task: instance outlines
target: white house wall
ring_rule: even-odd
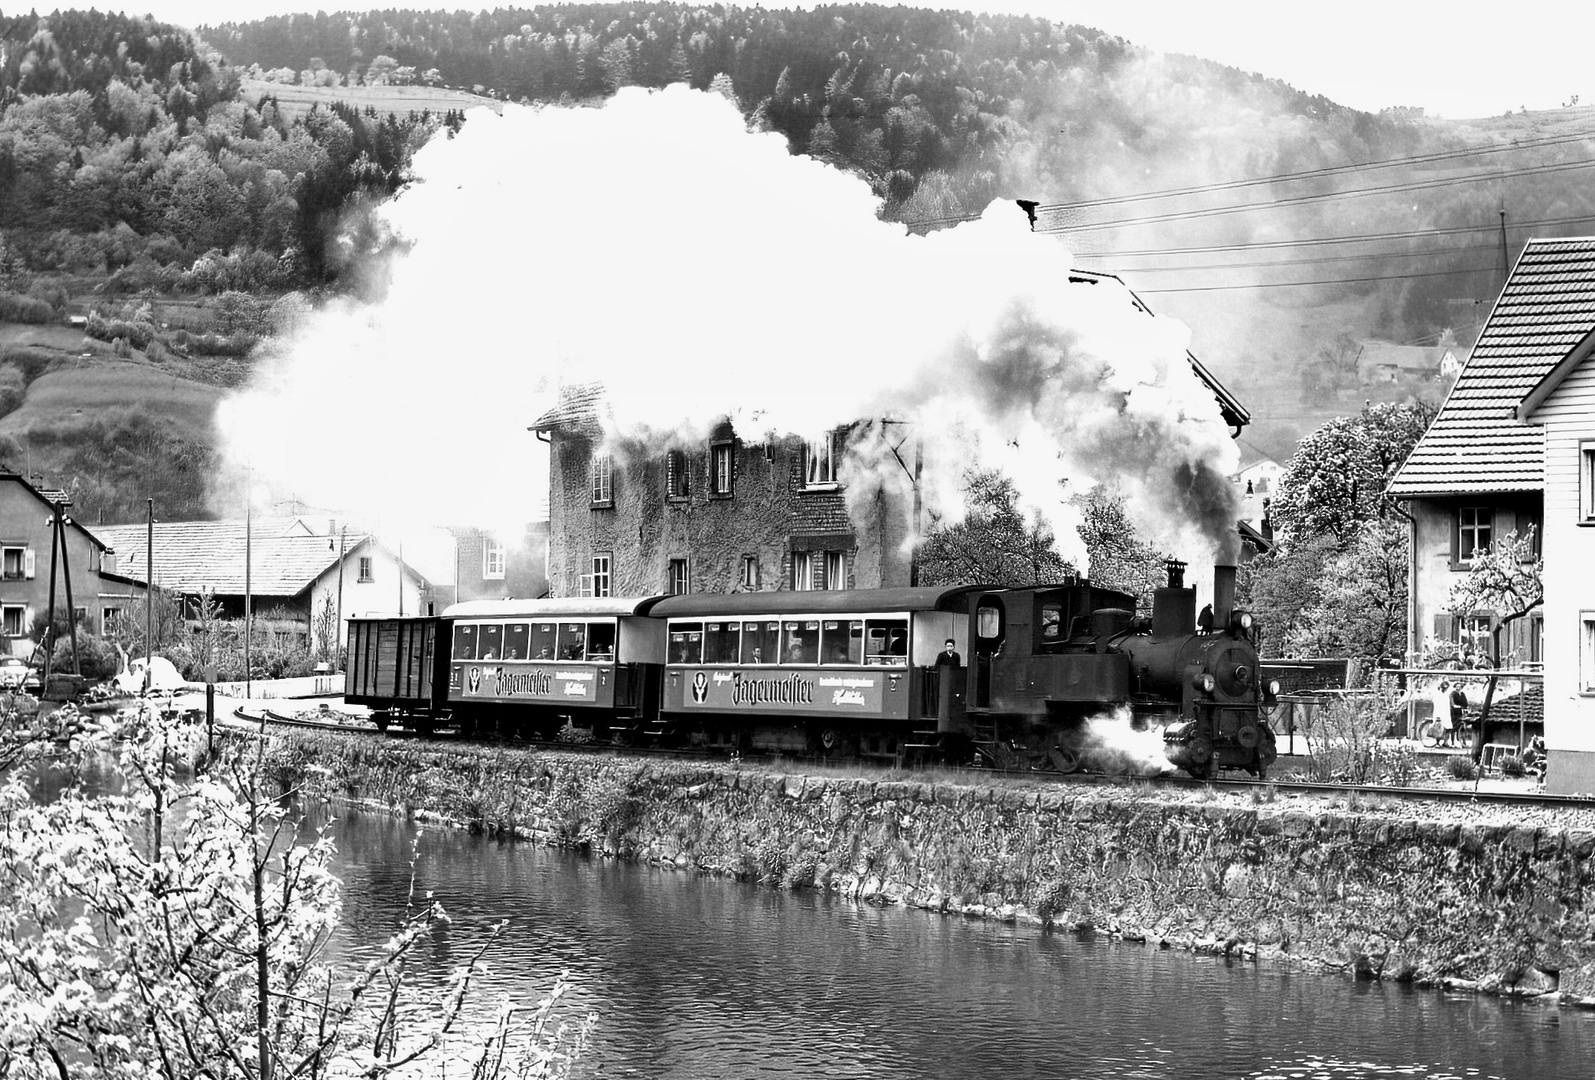
[[[1543,541],[1545,600],[1545,724],[1547,748],[1551,756],[1546,790],[1559,793],[1595,792],[1595,696],[1580,692],[1581,613],[1595,611],[1595,577],[1588,569],[1595,564],[1595,528],[1580,526],[1579,440],[1595,438],[1595,369],[1588,360],[1568,375],[1532,418],[1546,429],[1544,537]]]
[[[342,581],[342,625],[341,641],[347,641],[347,622],[353,618],[399,615],[400,611],[400,569],[395,557],[364,549],[346,556]],[[337,612],[339,604],[339,571],[335,566],[315,581],[311,588],[311,641],[315,642],[315,619],[329,599]],[[412,572],[404,575],[402,613],[407,616],[426,615],[421,586]],[[359,581],[359,558],[367,554],[372,560],[371,581]]]

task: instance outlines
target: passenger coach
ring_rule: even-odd
[[[961,652],[968,641],[967,597],[976,587],[680,595],[658,601],[650,613],[668,629],[660,707],[666,730],[681,741],[727,747],[894,757],[922,731],[934,731],[941,686],[936,665],[945,640],[953,638]],[[959,680],[948,678],[949,692],[962,693]]]
[[[582,727],[593,727],[595,738],[610,738],[612,727],[624,730],[648,722],[657,712],[658,666],[664,652],[664,625],[646,616],[658,598],[561,598],[557,599],[472,601],[449,606],[440,618],[450,641],[445,682],[447,706],[465,729],[552,739],[567,719]]]

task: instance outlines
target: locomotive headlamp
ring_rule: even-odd
[[[1202,673],[1193,680],[1193,685],[1200,691],[1206,693],[1212,693],[1216,685],[1216,681],[1213,675],[1209,673]]]
[[[1267,684],[1267,691],[1272,696],[1278,696],[1280,689],[1280,682],[1276,679],[1271,679]]]
[[[1243,631],[1248,631],[1252,628],[1253,622],[1253,615],[1249,612],[1241,612],[1239,615],[1239,622],[1240,626]]]

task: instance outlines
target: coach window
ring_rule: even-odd
[[[859,620],[825,620],[822,626],[821,651],[822,663],[838,665],[861,663],[863,639],[863,622]]]
[[[741,643],[741,663],[752,665],[776,662],[780,623],[772,621],[748,621],[743,624]]]
[[[596,622],[588,624],[587,643],[587,660],[609,661],[614,659],[615,651],[616,625],[612,623],[602,622]]]
[[[558,654],[556,648],[556,624],[549,622],[538,622],[533,625],[530,657],[534,659],[547,660],[553,660]]]
[[[701,662],[703,630],[702,623],[678,623],[671,626],[669,636],[668,662],[674,664],[696,664]]]
[[[477,646],[478,651],[477,658],[483,660],[503,659],[502,643],[503,625],[495,624],[482,624],[480,628]]]
[[[568,660],[582,660],[585,655],[586,623],[559,623],[558,628],[558,658],[563,661]]]
[[[819,624],[817,620],[787,621],[783,626],[783,643],[782,664],[813,664],[817,662],[818,650]]]
[[[740,632],[741,624],[737,622],[710,622],[705,624],[703,655],[703,662],[707,664],[735,664],[739,662],[740,650]]]
[[[865,638],[865,663],[878,665],[907,665],[907,620],[869,620],[866,625]]]
[[[473,660],[477,658],[477,651],[478,625],[469,623],[456,623],[454,630],[452,656],[455,660]]]
[[[504,659],[513,660],[522,660],[529,657],[529,623],[510,623],[506,628],[504,644]]]

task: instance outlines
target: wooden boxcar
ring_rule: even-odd
[[[379,728],[385,729],[390,719],[410,719],[427,728],[436,721],[442,700],[440,675],[447,657],[437,654],[438,619],[433,617],[350,618],[348,625],[347,656],[344,696],[347,702],[372,708]]]

